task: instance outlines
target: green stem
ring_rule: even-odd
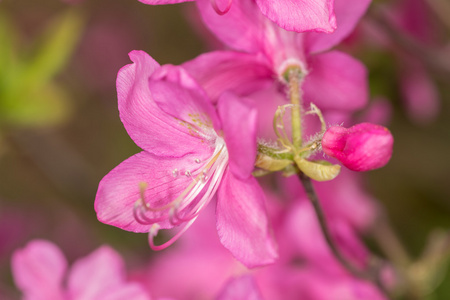
[[[288,75],[289,93],[290,101],[293,105],[291,113],[292,135],[292,140],[293,144],[296,148],[300,148],[302,143],[301,113],[301,91],[300,87],[301,77],[301,72],[298,68],[294,68],[288,71]]]

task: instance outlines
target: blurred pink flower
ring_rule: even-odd
[[[169,246],[191,225],[217,192],[217,229],[222,244],[238,259],[249,267],[272,263],[277,257],[275,244],[270,234],[264,203],[264,193],[252,174],[256,153],[256,111],[232,94],[223,94],[219,100],[217,113],[204,92],[182,68],[168,65],[162,67],[144,52],[132,51],[129,56],[134,63],[122,68],[118,75],[117,86],[121,119],[130,137],[144,150],[124,161],[103,178],[99,185],[95,203],[95,207],[99,221],[130,231],[139,232],[149,232],[149,241],[152,248],[158,250]],[[159,229],[170,229],[176,227],[181,228],[169,241],[159,247],[152,242]]]
[[[344,168],[334,180],[326,182],[312,182],[320,200],[326,216],[331,219],[338,220],[349,225],[354,231],[361,232],[367,230],[373,224],[379,213],[379,208],[376,199],[367,192],[364,187],[362,177],[357,173]],[[288,178],[280,178],[281,187],[284,192],[284,197],[292,198],[306,202],[309,201],[306,196],[298,178],[292,177]]]
[[[79,45],[74,62],[74,67],[78,70],[80,79],[83,80],[83,86],[87,86],[97,92],[107,94],[107,99],[110,99],[111,88],[114,84],[116,77],[117,70],[128,62],[126,54],[132,49],[136,48],[140,40],[140,33],[136,28],[135,20],[130,18],[127,14],[124,14],[116,8],[109,10],[103,10],[96,12],[96,17],[90,20],[88,27]],[[69,0],[72,1],[83,1],[81,0]],[[118,11],[118,13],[113,12]]]
[[[438,115],[440,106],[438,91],[436,86],[426,68],[418,58],[401,51],[398,55],[398,59],[402,64],[400,82],[400,89],[404,97],[406,110],[411,118],[419,123],[428,123]],[[436,45],[438,40],[437,35],[438,30],[433,24],[427,4],[424,0],[403,0],[398,2],[388,11],[391,19],[403,34],[408,35],[424,45]]]
[[[345,166],[351,170],[356,171],[367,171],[383,167],[391,158],[393,147],[393,139],[392,135],[388,129],[382,126],[370,123],[360,123],[349,128],[345,128],[341,126],[333,126],[327,129],[322,138],[322,149],[326,154],[339,160]]]
[[[414,59],[404,57],[405,62],[405,66],[400,79],[400,89],[404,97],[406,110],[410,118],[419,123],[425,124],[430,122],[438,116],[440,109],[440,102],[438,92],[434,82],[424,67]]]
[[[279,299],[281,294],[283,299],[288,300],[306,299],[323,300],[335,299],[356,300],[364,299],[377,300],[385,299],[377,288],[371,283],[355,278],[335,259],[324,238],[313,208],[303,195],[301,199],[296,199],[283,214],[282,221],[277,228],[276,234],[280,244],[280,259],[278,263],[263,269],[254,274],[256,280],[264,299]],[[369,264],[367,251],[349,224],[339,216],[327,218],[330,230],[337,246],[345,256],[355,264],[362,268]]]
[[[296,201],[284,209],[281,201],[272,200],[272,222],[275,226],[275,234],[280,243],[280,259],[272,265],[252,270],[246,269],[221,247],[219,240],[209,225],[214,221],[209,214],[202,214],[198,220],[184,236],[180,238],[178,245],[163,253],[159,253],[144,267],[133,277],[143,284],[157,297],[168,297],[179,300],[218,299],[272,299],[294,300],[301,299],[327,300],[332,299],[358,300],[363,299],[378,300],[385,299],[374,285],[354,277],[346,271],[334,257],[323,237],[312,206],[307,201]],[[342,252],[357,265],[363,267],[368,265],[368,253],[350,225],[338,216],[328,219],[333,236]]]
[[[146,287],[156,299],[166,297],[181,300],[213,299],[218,294],[229,278],[247,271],[245,267],[236,260],[221,244],[214,226],[215,222],[214,207],[208,206],[188,231],[178,241],[176,247],[172,247],[163,252],[156,252],[147,264],[143,265],[133,274],[133,278]]]
[[[335,9],[338,22],[338,29],[331,34],[309,32],[305,33],[288,32],[266,18],[255,10],[256,4],[251,1],[235,1],[229,12],[225,15],[219,17],[208,4],[202,1],[197,2],[204,21],[210,30],[229,47],[236,51],[217,51],[204,54],[183,65],[205,88],[214,101],[223,91],[231,90],[241,95],[247,95],[273,84],[276,77],[279,81],[285,81],[284,76],[287,69],[293,67],[300,68],[306,77],[303,84],[304,98],[306,102],[313,102],[322,109],[326,108],[350,111],[364,107],[367,102],[367,76],[365,67],[358,61],[348,55],[338,51],[324,52],[337,44],[351,32],[359,19],[364,13],[370,1],[352,1],[337,0]]]
[[[89,255],[76,261],[69,272],[66,259],[58,247],[49,241],[41,240],[32,240],[25,248],[15,251],[12,257],[12,269],[14,280],[18,288],[22,291],[24,299],[43,300],[117,300],[121,299],[150,300],[149,296],[138,283],[127,282],[123,260],[118,253],[108,246],[102,246]]]
[[[279,26],[287,30],[299,32],[310,31],[324,32],[328,33],[333,32],[336,28],[336,18],[334,14],[334,0],[298,0],[294,1],[290,0],[256,0],[259,11],[255,5],[255,12],[261,11],[262,14],[274,22]],[[197,0],[197,2],[203,2],[214,10],[216,14],[221,15],[227,14],[240,0]],[[153,5],[162,4],[171,4],[185,2],[194,0],[139,0],[140,2]]]
[[[362,27],[363,33],[360,37],[365,39],[371,48],[382,48],[387,50],[394,54],[397,65],[399,90],[403,99],[405,108],[407,113],[412,120],[420,124],[425,124],[434,120],[439,113],[441,104],[438,89],[432,77],[426,67],[423,61],[424,58],[411,53],[406,48],[406,51],[397,45],[397,41],[394,40],[374,22],[365,22]],[[424,46],[439,49],[443,48],[439,43],[438,35],[439,31],[431,17],[429,8],[424,0],[399,0],[391,3],[380,10],[392,31]]]
[[[260,292],[258,287],[254,279],[251,275],[244,275],[232,278],[227,282],[222,290],[216,299],[217,300],[261,300],[263,299]]]

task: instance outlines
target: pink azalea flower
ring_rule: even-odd
[[[383,167],[391,158],[393,146],[393,137],[388,129],[379,125],[368,123],[361,123],[348,128],[349,129],[339,126],[333,126],[327,129],[322,140],[322,149],[326,154],[339,160],[349,169],[355,171],[367,171]]]
[[[76,261],[68,272],[67,260],[57,246],[50,242],[43,240],[33,240],[24,248],[16,251],[12,257],[12,268],[14,280],[18,288],[22,291],[24,299],[35,300],[115,300],[124,299],[149,300],[150,298],[139,284],[126,281],[123,259],[114,250],[107,246],[102,246],[88,256]]]
[[[305,101],[314,103],[322,109],[335,109],[349,111],[359,109],[365,106],[368,98],[366,69],[361,63],[348,55],[338,51],[324,52],[337,44],[351,32],[359,19],[364,13],[368,6],[370,0],[337,0],[335,7],[338,25],[338,29],[332,34],[315,33],[299,33],[286,31],[269,20],[255,10],[256,4],[251,1],[236,0],[228,13],[222,16],[218,16],[211,7],[202,1],[198,2],[199,9],[207,26],[223,42],[234,51],[217,51],[204,54],[183,65],[205,88],[210,96],[215,100],[223,91],[230,90],[242,95],[248,95],[274,82],[274,78],[284,82],[283,76],[287,69],[294,66],[300,68],[306,76],[302,87]]]
[[[321,0],[317,1],[309,0],[255,0],[257,5],[262,14],[283,28],[287,30],[299,32],[310,31],[324,32],[328,33],[333,32],[336,28],[336,18],[333,10],[334,0]],[[197,0],[197,2],[203,2],[210,6],[218,15],[224,15],[230,11],[238,0]],[[139,0],[140,2],[153,5],[162,4],[171,4],[185,2],[194,0]],[[249,2],[254,2],[251,0],[245,0]]]
[[[120,117],[130,137],[144,150],[124,161],[103,178],[99,185],[95,203],[98,219],[103,222],[132,232],[149,232],[149,241],[152,248],[158,250],[169,246],[192,224],[203,209],[217,193],[216,213],[218,234],[223,245],[239,260],[250,267],[273,262],[277,256],[275,246],[270,234],[264,203],[264,193],[251,173],[253,169],[256,153],[256,111],[231,94],[224,94],[218,101],[218,114],[204,92],[182,68],[168,65],[162,67],[144,52],[132,51],[129,56],[134,63],[122,68],[118,75],[117,83]],[[178,233],[162,246],[153,245],[153,238],[159,229],[169,229],[179,227]]]

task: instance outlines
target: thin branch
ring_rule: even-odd
[[[411,36],[400,30],[397,27],[386,14],[383,8],[375,8],[370,10],[371,20],[390,37],[391,41],[395,43],[408,53],[418,58],[431,69],[445,78],[447,78],[450,74],[450,61],[448,53],[447,53],[440,49],[433,48],[428,45],[424,45]]]
[[[449,31],[450,29],[450,20],[448,17],[450,14],[450,4],[448,1],[436,0],[425,0],[429,7],[433,12],[439,19],[442,24],[446,26]]]
[[[412,261],[410,256],[397,236],[391,225],[386,217],[382,215],[378,220],[376,226],[373,226],[372,231],[374,237],[383,252],[391,262],[403,269],[410,265]]]
[[[338,248],[332,237],[322,208],[310,178],[301,173],[298,176],[305,190],[307,195],[313,206],[319,222],[322,232],[329,247],[335,257],[350,273],[359,278],[373,282],[386,296],[388,296],[388,292],[382,283],[380,277],[381,262],[379,258],[372,257],[368,260],[372,263],[367,270],[361,270],[345,258]]]

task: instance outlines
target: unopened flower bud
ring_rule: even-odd
[[[391,158],[393,146],[393,136],[387,128],[379,125],[368,123],[361,123],[349,128],[345,128],[340,126],[332,126],[325,132],[322,141],[322,149],[326,154],[339,160],[346,167],[354,171],[367,171],[383,167]]]

